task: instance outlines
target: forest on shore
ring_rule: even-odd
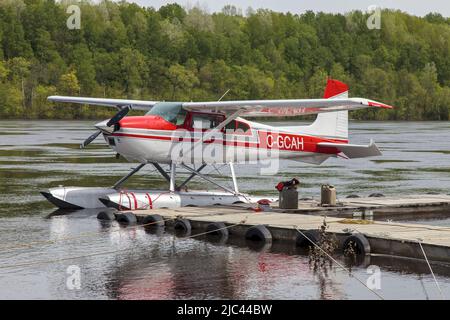
[[[22,0],[0,0],[0,119],[81,119],[102,117],[112,113],[106,108],[52,104],[45,99],[51,95],[66,95],[175,101],[203,101],[216,100],[229,90],[224,100],[303,98],[321,98],[328,75],[350,85],[350,96],[365,97],[396,106],[393,110],[361,110],[352,113],[352,118],[367,120],[450,120],[450,19],[433,12],[421,18],[395,10],[381,10],[381,29],[368,29],[367,23],[370,13],[355,11],[344,14],[315,13],[310,11],[299,14],[281,13],[261,9],[255,10],[248,8],[245,12],[233,6],[225,6],[221,12],[210,13],[198,7],[184,8],[176,4],[169,4],[157,9],[124,2],[103,1],[95,4],[88,1]],[[72,30],[67,27],[67,7],[76,3],[81,9],[81,28]]]

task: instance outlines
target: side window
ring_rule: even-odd
[[[234,120],[225,126],[226,133],[231,134],[245,134],[249,133],[250,128],[248,124]]]
[[[236,128],[236,121],[232,120],[234,121],[229,122],[225,127],[225,131],[228,133],[234,133],[234,132]]]
[[[210,129],[211,125],[211,120],[209,117],[197,115],[194,115],[192,119],[192,127],[195,129]]]
[[[192,128],[195,129],[200,129],[205,130],[212,129],[218,126],[224,119],[224,117],[220,115],[212,114],[193,114],[191,120],[192,118]]]
[[[242,131],[240,132],[247,133],[250,129],[250,128],[248,124],[242,122],[236,121],[237,122],[237,126],[236,127],[237,131]]]

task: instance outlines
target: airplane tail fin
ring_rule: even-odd
[[[337,139],[348,140],[348,111],[338,111],[334,112],[319,113],[315,121],[309,126],[303,128],[307,129],[308,133],[333,139]],[[324,94],[324,98],[329,99],[343,99],[348,98],[348,93],[349,89],[346,84],[334,79],[328,79]]]

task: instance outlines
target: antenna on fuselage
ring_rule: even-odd
[[[228,93],[231,89],[229,89],[219,98],[218,102],[220,102]]]
[[[218,100],[219,103],[228,93],[231,89],[228,89]],[[216,107],[215,110],[216,114],[218,111],[218,107]]]

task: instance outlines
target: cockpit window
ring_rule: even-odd
[[[181,103],[169,103],[161,102],[154,105],[149,112],[146,113],[146,115],[154,115],[159,116],[163,118],[167,121],[172,123],[178,126],[183,125],[187,114],[187,111],[183,109]]]

